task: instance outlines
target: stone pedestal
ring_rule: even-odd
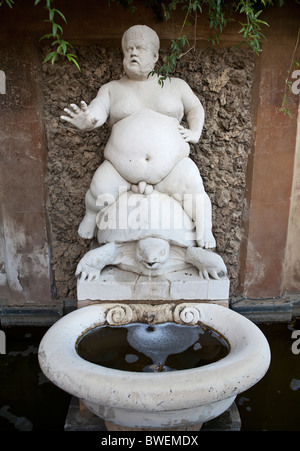
[[[100,280],[94,281],[77,280],[77,308],[93,304],[116,304],[117,309],[123,304],[132,311],[132,315],[138,319],[141,305],[143,306],[143,320],[148,315],[153,322],[158,321],[162,310],[164,314],[163,322],[167,320],[167,312],[172,306],[197,303],[213,303],[228,307],[229,290],[230,284],[229,279],[225,277],[218,279],[203,279],[199,277],[199,271],[194,267],[171,272],[160,276],[152,277],[121,270],[114,266],[108,266],[102,271]],[[79,431],[83,430],[92,431],[142,431],[146,429],[135,429],[119,426],[103,420],[95,415],[84,406],[73,398],[70,407],[64,430],[71,431]],[[229,410],[224,413],[221,417],[206,424],[197,424],[187,427],[164,429],[155,429],[159,431],[175,431],[240,430],[239,417],[237,409],[234,404]],[[149,309],[145,308],[145,304],[149,304]]]
[[[82,406],[76,397],[72,397],[65,423],[64,431],[108,431],[107,425],[105,423],[101,418],[95,415],[90,411]],[[201,428],[200,424],[198,428],[192,430],[196,431],[239,431],[241,428],[241,421],[238,409],[234,402],[223,414],[216,418],[203,424]],[[114,431],[119,431],[122,429],[115,427]]]
[[[206,280],[199,277],[197,269],[192,267],[188,269],[179,271],[175,271],[165,275],[151,278],[146,276],[136,274],[132,272],[126,272],[114,267],[107,267],[102,272],[100,281],[86,281],[78,280],[77,291],[78,307],[82,307],[91,303],[113,301],[117,302],[128,301],[132,302],[137,301],[153,301],[157,302],[184,301],[198,302],[205,301],[210,301],[228,307],[229,288],[230,284],[229,280],[226,276],[218,280],[212,279]]]

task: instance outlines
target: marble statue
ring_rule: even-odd
[[[128,193],[137,195],[140,203],[145,197],[151,199],[154,193],[160,193],[166,196],[159,207],[160,211],[169,196],[178,201],[183,212],[194,225],[194,247],[198,252],[194,260],[202,275],[216,277],[220,267],[219,256],[209,251],[217,245],[212,232],[211,209],[210,199],[204,189],[202,179],[197,166],[189,157],[190,148],[189,143],[197,143],[200,138],[204,122],[204,111],[201,103],[186,82],[178,78],[170,78],[165,81],[163,87],[159,84],[157,75],[149,76],[159,57],[159,39],[155,31],[145,25],[137,25],[128,29],[122,37],[123,65],[125,74],[121,79],[112,81],[102,86],[89,106],[82,100],[80,107],[74,104],[64,110],[66,114],[60,118],[81,130],[93,130],[108,121],[111,131],[104,153],[105,160],[95,172],[85,198],[86,213],[77,231],[81,237],[88,239],[92,238],[98,229],[98,243],[104,244],[103,230],[99,230],[99,223],[104,212],[112,214],[114,207],[108,211],[108,207],[115,205],[122,194]],[[138,273],[142,266],[136,259],[132,259],[132,244],[125,246],[126,242],[130,243],[141,239],[135,230],[122,230],[122,238],[118,237],[119,247],[107,246],[109,242],[114,243],[113,233],[109,233],[110,237],[106,245],[98,249],[98,256],[88,253],[77,268],[77,273],[93,276],[102,269],[101,259],[109,264],[120,264],[120,243],[131,255],[131,262]],[[158,241],[162,228],[160,224],[159,231],[147,228],[146,238],[155,237]],[[208,271],[201,262],[210,254],[208,261],[215,258],[215,265],[207,262]],[[162,239],[171,240],[175,228],[168,226],[168,236]],[[186,251],[180,258],[181,264],[187,260]],[[182,127],[181,122],[184,116],[189,128]],[[128,207],[123,202],[122,221],[124,217],[124,208],[128,215]],[[138,251],[144,242],[140,241],[136,249]],[[158,212],[152,214],[152,219],[157,218]],[[169,242],[166,246],[169,256]],[[181,242],[180,246],[189,247]]]

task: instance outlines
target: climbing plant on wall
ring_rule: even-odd
[[[265,37],[262,31],[262,27],[269,27],[268,23],[260,19],[260,15],[264,9],[274,4],[273,0],[244,0],[236,1],[214,0],[145,0],[145,6],[151,8],[153,12],[158,20],[169,20],[174,12],[179,9],[185,13],[181,29],[176,39],[172,39],[169,55],[165,62],[158,70],[159,75],[163,77],[167,76],[175,68],[177,60],[182,56],[183,51],[186,47],[193,48],[196,43],[196,39],[197,19],[199,14],[206,13],[211,31],[210,41],[214,44],[219,43],[219,35],[222,33],[228,22],[235,20],[233,16],[238,13],[241,20],[239,22],[241,27],[239,31],[241,38],[241,44],[245,44],[253,49],[257,55],[261,52],[261,44]],[[40,39],[50,39],[52,49],[46,57],[45,62],[50,60],[53,64],[60,55],[65,57],[79,67],[76,59],[76,55],[71,52],[72,45],[63,38],[63,25],[67,23],[65,14],[54,6],[56,0],[33,0],[34,6],[43,5],[48,16],[43,20],[49,23],[49,32]],[[135,13],[136,7],[133,0],[107,0],[108,4],[117,3]],[[185,33],[186,27],[194,25],[195,33],[194,43],[190,44]],[[12,8],[14,4],[15,0],[0,0],[0,6],[5,4]],[[284,0],[278,0],[274,2],[280,6],[284,5]]]
[[[59,56],[63,56],[76,65],[80,71],[79,65],[76,59],[76,55],[71,51],[72,45],[67,41],[63,37],[63,29],[62,24],[66,24],[67,22],[65,15],[59,10],[54,7],[54,0],[33,0],[36,7],[39,4],[44,4],[45,9],[47,12],[47,18],[43,20],[49,24],[49,32],[45,35],[40,38],[40,40],[49,39],[51,40],[51,44],[52,50],[49,52],[44,60],[44,63],[50,60],[52,64],[56,62]],[[12,8],[14,4],[14,0],[0,0],[0,6],[5,4]]]
[[[269,27],[269,24],[261,19],[261,14],[264,9],[274,6],[284,6],[285,0],[239,0],[235,1],[215,0],[144,0],[145,6],[151,8],[157,20],[168,21],[176,10],[182,10],[184,14],[182,25],[177,37],[171,41],[169,52],[163,63],[151,73],[157,73],[159,82],[162,86],[164,81],[175,69],[177,61],[196,46],[197,38],[197,20],[200,14],[206,14],[211,32],[210,41],[214,44],[218,44],[220,36],[228,23],[238,19],[240,26],[239,34],[241,38],[240,45],[244,44],[249,47],[258,55],[262,50],[262,43],[265,38],[263,29]],[[49,32],[39,40],[50,40],[51,49],[44,59],[44,63],[49,61],[53,64],[61,57],[66,58],[80,69],[76,56],[72,51],[72,45],[63,38],[63,27],[67,20],[63,12],[54,7],[55,0],[33,0],[33,6],[44,6],[47,17],[43,20],[49,24]],[[280,110],[285,114],[289,114],[287,103],[287,91],[291,89],[291,83],[289,79],[292,69],[300,65],[294,59],[295,52],[299,41],[299,30],[291,62],[285,82],[285,90]],[[117,3],[133,12],[137,11],[133,0],[107,0],[108,4]],[[194,37],[193,42],[189,42],[186,33],[187,27],[194,27]],[[12,8],[15,0],[0,0],[0,7],[4,4]]]

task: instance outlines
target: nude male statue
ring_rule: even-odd
[[[145,25],[137,25],[128,29],[122,37],[123,63],[125,74],[121,79],[109,82],[101,87],[89,106],[83,101],[80,107],[74,104],[64,110],[67,114],[60,117],[81,130],[91,130],[101,126],[108,120],[111,130],[111,134],[104,151],[105,160],[95,173],[85,199],[86,213],[78,229],[79,235],[84,238],[92,238],[95,230],[97,214],[104,205],[101,201],[107,195],[117,198],[120,193],[120,188],[149,195],[155,189],[184,201],[182,206],[195,223],[197,244],[201,247],[214,248],[216,243],[212,233],[211,212],[211,203],[204,189],[202,180],[198,168],[188,156],[190,151],[189,143],[195,143],[199,141],[204,122],[204,111],[200,102],[187,83],[178,78],[171,78],[166,80],[163,87],[159,85],[157,75],[149,76],[158,59],[159,39],[155,31]],[[185,115],[189,128],[185,128],[179,124]],[[199,195],[203,202],[199,208]]]

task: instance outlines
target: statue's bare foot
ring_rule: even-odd
[[[199,247],[207,249],[212,249],[216,247],[216,241],[211,231],[210,230],[208,231],[204,231],[203,235],[201,239],[197,239],[197,243]]]
[[[93,238],[95,229],[95,218],[88,215],[85,215],[84,219],[82,221],[79,226],[78,231],[78,233],[80,237],[85,239],[89,239]]]

